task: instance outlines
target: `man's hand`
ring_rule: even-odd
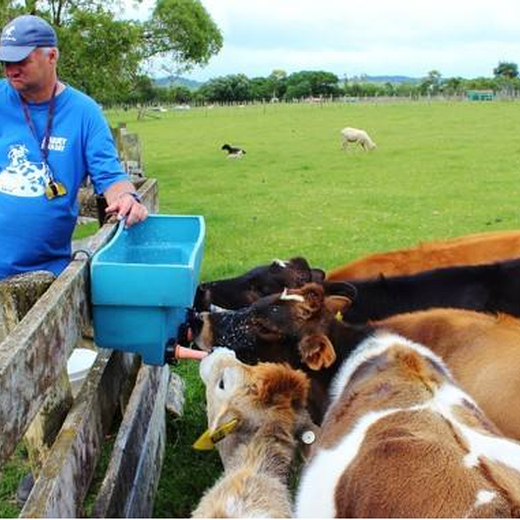
[[[115,215],[119,221],[126,217],[126,222],[125,226],[129,227],[138,222],[145,220],[148,215],[148,210],[143,204],[139,202],[136,194],[134,185],[128,181],[124,180],[115,183],[108,188],[104,194],[107,201],[108,205],[105,211],[107,215]]]
[[[138,222],[145,220],[148,215],[148,209],[131,194],[134,192],[127,192],[119,195],[106,209],[106,214],[111,214],[116,215],[118,220],[121,220],[126,217],[126,221],[125,225],[127,228]]]

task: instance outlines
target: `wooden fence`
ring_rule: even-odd
[[[20,517],[80,517],[85,515],[84,504],[103,445],[104,440],[120,410],[122,418],[103,482],[95,498],[92,517],[150,517],[163,459],[166,432],[165,403],[170,373],[168,367],[153,367],[142,365],[136,355],[99,349],[97,358],[79,394],[73,401],[53,442],[42,438],[49,446],[30,495]],[[9,332],[0,344],[0,469],[9,458],[35,418],[41,415],[49,399],[62,385],[67,362],[74,348],[83,341],[91,341],[91,322],[89,306],[89,264],[86,255],[77,256],[63,272],[34,303],[18,323],[4,319],[4,332]],[[138,191],[151,212],[158,212],[157,182],[151,178],[143,181]],[[86,244],[92,254],[107,242],[115,231],[115,224],[106,224]]]

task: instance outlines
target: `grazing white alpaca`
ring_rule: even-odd
[[[236,359],[234,352],[223,348],[218,348],[201,362],[200,372],[206,386],[209,429],[193,446],[200,449],[211,449],[216,443],[223,463],[225,472],[211,489],[206,492],[191,517],[201,518],[282,518],[293,516],[288,483],[289,472],[300,434],[312,437],[313,426],[306,410],[306,403],[309,381],[303,372],[275,363],[261,363],[255,366],[245,365]]]
[[[342,146],[345,151],[349,143],[358,143],[365,150],[372,150],[376,148],[376,144],[374,142],[369,136],[366,131],[359,129],[347,127],[341,130],[342,138]]]

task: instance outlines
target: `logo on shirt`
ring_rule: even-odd
[[[49,150],[60,151],[64,151],[67,142],[67,138],[61,137],[55,137],[51,136],[49,139],[49,143],[48,148]]]
[[[31,162],[27,159],[28,150],[24,144],[18,144],[10,147],[8,154],[9,163],[4,170],[0,171],[0,192],[21,197],[35,197],[42,196],[49,181],[49,177],[47,171],[47,166],[42,162],[37,163]]]

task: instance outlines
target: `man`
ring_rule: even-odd
[[[77,193],[82,182],[88,174],[97,193],[103,193],[108,203],[107,213],[115,214],[129,226],[145,219],[148,213],[146,207],[140,203],[134,187],[121,167],[110,130],[99,107],[93,99],[59,80],[57,74],[58,51],[56,32],[46,21],[36,16],[24,15],[16,18],[5,26],[0,36],[0,60],[3,64],[6,78],[0,81],[0,279],[28,271],[47,270],[57,275],[69,264],[71,252],[71,239],[78,213]]]

